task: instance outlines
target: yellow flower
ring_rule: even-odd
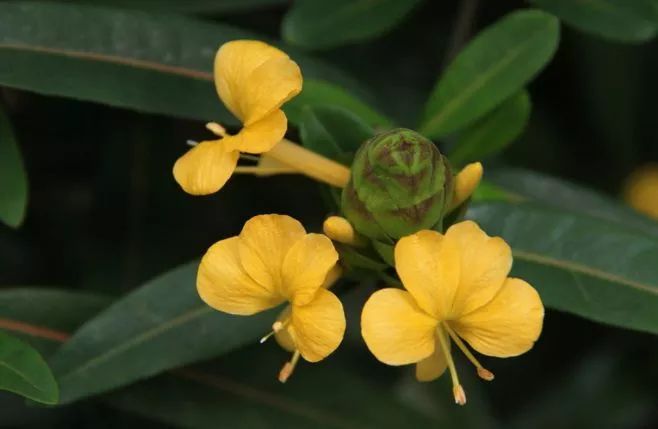
[[[627,180],[624,191],[624,197],[630,206],[652,218],[658,219],[658,164],[648,164],[639,168],[632,173]]]
[[[444,235],[437,232],[425,230],[400,239],[395,248],[395,267],[406,290],[391,288],[382,289],[373,294],[365,304],[361,319],[362,335],[371,352],[382,362],[391,365],[416,364],[416,376],[419,381],[430,381],[440,376],[448,366],[452,378],[455,401],[462,406],[466,401],[465,394],[460,384],[450,351],[450,338],[476,367],[479,376],[487,380],[493,379],[493,374],[484,368],[465,345],[462,339],[481,354],[498,357],[512,357],[528,351],[537,339],[542,329],[544,310],[539,294],[524,280],[508,277],[512,262],[511,248],[500,238],[487,236],[474,222],[467,221],[452,225]]]
[[[246,222],[239,236],[232,237],[215,243],[202,258],[197,277],[197,289],[200,296],[208,305],[222,312],[238,315],[251,315],[278,306],[287,301],[290,305],[273,325],[273,334],[285,330],[294,353],[291,361],[285,365],[280,377],[283,382],[290,376],[300,356],[311,363],[322,360],[336,349],[342,340],[346,323],[341,301],[323,286],[336,280],[338,255],[331,241],[322,234],[308,234],[300,223],[287,215],[258,215]]]
[[[235,169],[241,152],[258,154],[270,151],[284,136],[287,129],[287,119],[280,107],[300,92],[302,87],[302,77],[299,67],[283,52],[262,42],[249,40],[237,40],[222,45],[216,55],[214,67],[214,79],[218,95],[225,105],[243,124],[242,130],[236,135],[230,135],[218,124],[209,124],[208,128],[221,139],[201,142],[176,161],[173,171],[175,179],[186,192],[196,195],[204,195],[216,192],[225,184]]]

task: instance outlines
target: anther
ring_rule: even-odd
[[[206,124],[206,128],[211,132],[217,136],[222,137],[226,137],[227,133],[224,127],[223,127],[217,123],[213,122],[210,122]]]
[[[280,371],[278,379],[281,383],[285,383],[289,378],[291,376],[300,357],[300,352],[297,350],[295,350],[294,354],[289,362],[286,362]]]
[[[465,392],[461,385],[458,384],[453,387],[453,394],[455,399],[455,403],[462,406],[466,404],[466,397]]]

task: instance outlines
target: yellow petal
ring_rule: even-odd
[[[458,243],[461,262],[460,281],[455,295],[452,312],[456,316],[469,313],[487,303],[498,293],[508,275],[512,265],[512,253],[510,248],[504,240],[499,237],[490,237],[475,223],[471,221],[464,221],[450,227],[446,233],[446,238]]]
[[[197,276],[197,290],[203,301],[217,310],[236,315],[250,315],[276,306],[283,302],[284,298],[280,295],[273,288],[264,286],[254,281],[244,270],[240,264],[238,246],[239,237],[232,237],[216,243],[207,251],[201,261]]]
[[[377,359],[384,363],[391,365],[404,365],[418,362],[430,356],[435,351],[435,330],[438,322],[422,310],[408,291],[392,288],[387,288],[375,292],[364,305],[361,317],[361,329],[362,335],[368,347]]]
[[[449,207],[448,211],[455,209],[468,199],[473,193],[481,181],[483,173],[482,163],[476,162],[466,165],[455,177],[455,181],[453,197],[452,201]]]
[[[448,240],[441,234],[434,231],[424,230],[412,235],[404,237],[397,242],[395,249],[395,266],[404,286],[412,295],[418,306],[438,320],[445,320],[450,314],[454,295],[459,281],[460,261],[458,249],[454,241]]]
[[[291,312],[291,305],[287,305],[285,308],[277,318],[277,321],[284,323],[284,328],[276,332],[275,333],[275,338],[277,342],[283,349],[287,351],[292,352],[296,349],[294,340],[290,334],[287,323],[288,323],[290,318]]]
[[[291,217],[284,215],[269,214],[256,216],[246,222],[240,234],[239,249],[241,263],[247,273],[257,282],[277,291],[284,292],[281,288],[281,272],[284,258],[295,243],[306,235],[304,228],[299,222]]]
[[[253,124],[244,127],[237,135],[227,136],[221,141],[227,150],[237,150],[244,152],[255,154],[263,153],[268,151],[279,142],[281,141],[285,134],[287,129],[287,120],[283,110],[277,109]]]
[[[206,195],[220,190],[232,174],[236,167],[239,156],[238,151],[227,151],[220,141],[205,141],[196,145],[176,161],[173,170],[174,178],[184,191],[193,195]]]
[[[436,340],[434,353],[428,357],[420,361],[416,365],[416,377],[418,381],[425,382],[432,381],[440,377],[445,371],[447,367],[447,363],[440,342]]]
[[[285,53],[262,42],[249,40],[239,40],[226,43],[220,47],[215,58],[214,72],[216,89],[220,97],[229,110],[247,126],[253,124],[272,112],[280,108],[282,104],[300,92],[302,85],[302,78],[300,68]]]
[[[523,280],[515,278],[508,278],[494,299],[486,305],[450,323],[451,327],[478,352],[491,356],[500,357],[507,357],[519,355],[529,350],[540,335],[543,323],[544,307],[538,294],[534,288]]]
[[[335,264],[327,274],[323,282],[322,287],[328,289],[330,289],[338,280],[343,274],[343,270],[339,264]]]
[[[310,362],[320,361],[330,354],[338,347],[344,336],[346,322],[343,307],[339,299],[331,292],[322,288],[316,292],[314,299],[305,305],[293,305],[291,323],[289,330],[297,348],[305,359]]]
[[[328,274],[338,260],[338,254],[329,238],[321,234],[307,234],[295,243],[285,257],[282,268],[282,287],[288,299],[296,305],[304,305],[313,300],[317,290],[321,288]]]

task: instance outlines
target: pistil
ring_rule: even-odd
[[[436,330],[436,334],[439,341],[450,372],[453,386],[453,394],[455,399],[455,403],[461,405],[465,405],[466,401],[466,397],[465,392],[460,383],[459,380],[455,365],[449,350],[449,340],[446,336],[443,327],[439,326]]]

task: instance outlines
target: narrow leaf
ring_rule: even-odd
[[[536,201],[546,205],[591,216],[605,220],[618,223],[630,228],[636,229],[643,234],[648,234],[658,237],[658,222],[641,215],[621,202],[581,186],[552,177],[531,171],[520,169],[500,169],[487,172],[487,179],[498,185],[518,199],[527,199]]]
[[[421,0],[335,0],[331,1],[317,0],[296,0],[284,19],[283,24],[283,37],[287,42],[310,49],[330,48],[353,42],[370,39],[389,31],[405,17]]]
[[[370,126],[378,128],[387,128],[391,126],[391,120],[375,110],[359,98],[338,85],[325,81],[314,79],[306,79],[304,83],[302,92],[292,100],[284,105],[285,112],[291,122],[299,124],[302,120],[303,111],[305,107],[322,106],[333,106],[342,108],[348,111]]]
[[[275,316],[271,311],[248,317],[230,316],[213,310],[200,300],[196,292],[195,277],[198,263],[191,263],[169,272],[149,282],[118,301],[84,325],[73,336],[52,358],[51,364],[61,386],[61,402],[65,403],[112,389],[162,372],[169,369],[221,355],[248,343],[253,342],[269,331]]]
[[[448,67],[433,91],[426,105],[424,117],[421,124],[421,132],[431,138],[438,138],[459,130],[479,119],[498,105],[524,87],[551,59],[558,45],[559,33],[559,25],[557,19],[551,15],[537,10],[525,10],[512,13],[485,29],[472,40]]]
[[[459,136],[455,148],[450,152],[449,159],[455,165],[461,166],[469,162],[485,159],[501,151],[516,139],[524,130],[530,115],[531,105],[528,93],[524,90],[505,101],[491,112],[466,129]]]
[[[26,2],[2,2],[0,6],[0,84],[50,95],[64,96],[149,112],[203,120],[213,120],[235,125],[235,120],[222,105],[217,96],[213,84],[212,66],[215,53],[219,45],[234,39],[265,39],[255,34],[228,26],[174,15],[149,14],[136,11],[122,11],[71,4]],[[335,82],[358,93],[358,85],[339,71],[294,51],[286,50],[299,64],[305,77]]]
[[[557,16],[571,26],[588,33],[616,41],[636,43],[646,41],[654,37],[658,28],[658,3],[654,0],[530,0],[537,6]]]
[[[27,344],[20,340],[0,331],[0,390],[6,390],[18,394],[35,401],[47,404],[55,404],[58,400],[58,391],[57,384],[48,366],[38,352]]]
[[[16,141],[8,118],[0,105],[0,220],[10,226],[16,228],[22,224],[26,211],[28,195],[28,188],[27,177],[18,145]]]
[[[512,246],[514,258],[513,275],[526,279],[538,289],[545,304],[550,307],[570,312],[599,322],[658,334],[658,272],[655,268],[658,260],[658,239],[618,224],[586,216],[529,204],[492,203],[475,205],[468,211],[468,216],[478,222],[488,234],[501,236]]]

